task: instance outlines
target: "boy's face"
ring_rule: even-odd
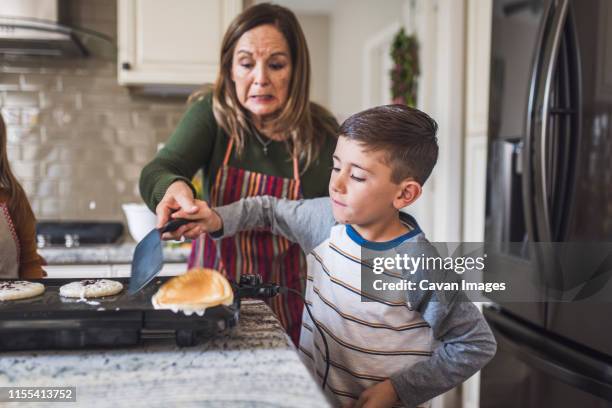
[[[375,224],[381,220],[385,220],[396,214],[398,210],[406,205],[405,192],[406,183],[395,183],[391,181],[392,168],[384,162],[384,151],[365,151],[362,145],[343,136],[340,135],[333,158],[333,166],[329,186],[329,194],[332,202],[334,217],[338,222],[366,227]]]

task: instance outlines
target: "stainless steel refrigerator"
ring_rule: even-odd
[[[521,251],[522,244],[549,242],[612,243],[612,0],[494,0],[492,27],[487,195],[485,240],[507,250],[496,255],[496,262],[511,271],[514,279],[533,280],[535,273],[542,282],[572,289],[586,286],[598,292],[599,301],[571,302],[552,301],[545,295],[541,301],[510,301],[493,298],[493,304],[485,307],[484,313],[498,341],[498,354],[481,372],[481,408],[523,407],[612,407],[612,284],[609,257],[601,261],[604,268],[574,268],[561,274],[554,269],[542,267],[536,251]],[[589,255],[585,252],[583,257],[586,264]]]

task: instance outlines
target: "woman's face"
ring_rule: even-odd
[[[261,25],[246,32],[238,39],[233,55],[231,77],[234,82],[236,94],[241,105],[250,112],[255,122],[259,124],[268,117],[278,112],[284,105],[287,99],[292,70],[291,59],[287,42],[282,33],[274,25]]]

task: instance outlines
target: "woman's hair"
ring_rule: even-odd
[[[247,112],[239,102],[231,76],[234,49],[241,36],[248,31],[256,27],[269,24],[274,26],[282,33],[288,44],[292,65],[292,71],[287,100],[274,122],[274,130],[289,133],[293,151],[299,152],[300,158],[305,160],[305,166],[302,171],[310,165],[317,156],[327,137],[336,137],[337,126],[333,117],[326,109],[309,101],[309,92],[311,72],[308,48],[304,35],[296,17],[290,10],[284,7],[267,3],[261,3],[248,8],[235,18],[226,31],[221,46],[220,67],[213,93],[213,110],[216,121],[233,139],[239,155],[243,153],[246,136],[255,130]]]
[[[20,184],[15,177],[12,172],[9,164],[7,150],[7,130],[2,116],[0,113],[0,189],[8,190],[9,198],[7,203],[10,212],[14,214],[22,198],[26,196]]]

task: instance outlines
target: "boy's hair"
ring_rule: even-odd
[[[340,127],[340,135],[363,144],[368,151],[383,151],[386,156],[386,164],[390,166],[392,170],[391,178],[394,183],[398,183],[407,178],[412,178],[422,186],[431,173],[436,163],[438,155],[438,147],[436,134],[438,126],[432,118],[420,110],[399,104],[374,107],[357,113],[348,118]]]

